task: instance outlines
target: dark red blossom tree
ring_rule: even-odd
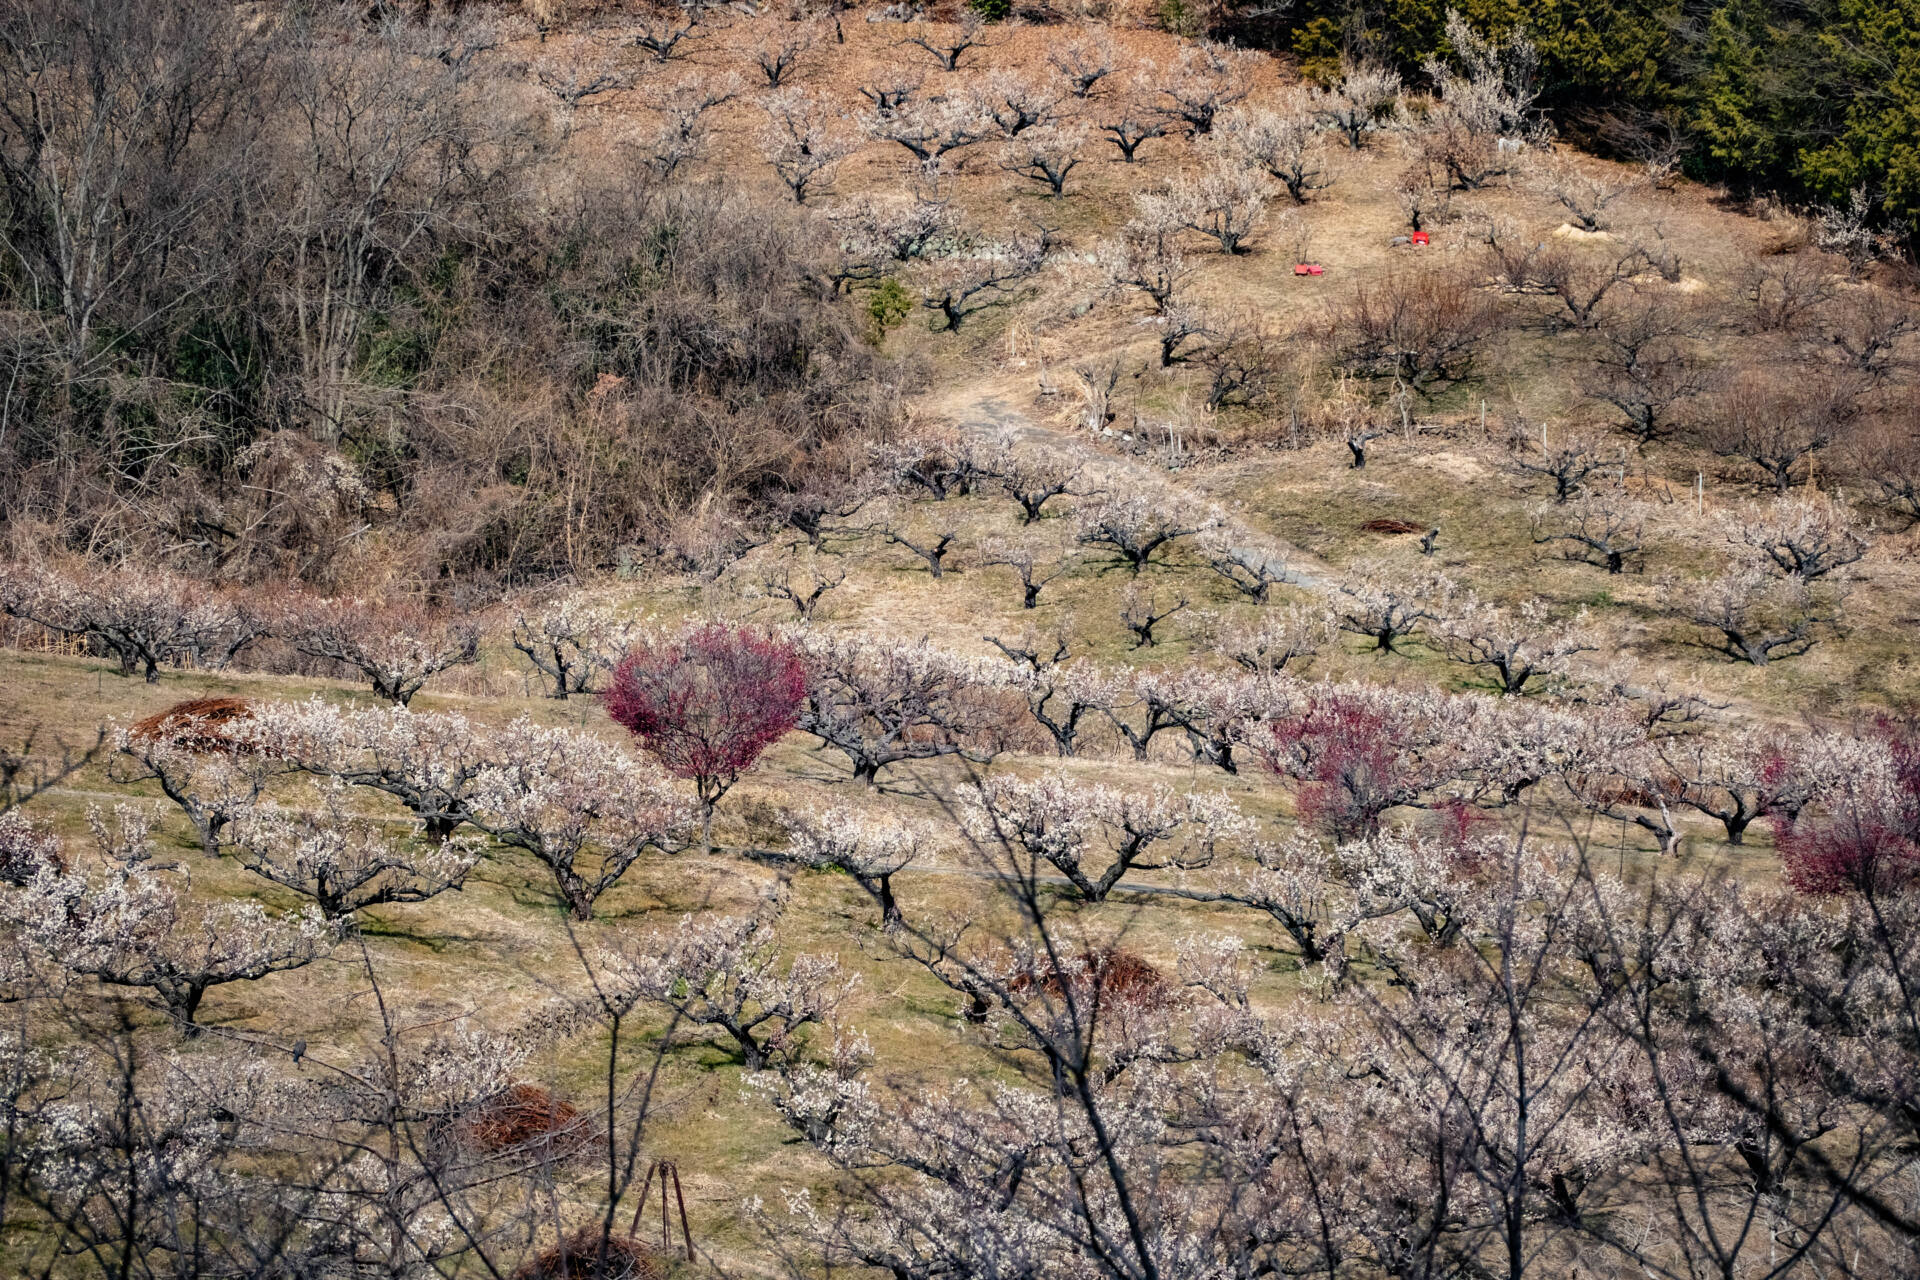
[[[694,781],[703,815],[703,845],[710,845],[711,820],[716,803],[765,750],[793,727],[806,690],[806,669],[787,645],[754,631],[717,624],[708,624],[672,640],[631,650],[617,668],[604,699],[611,718],[628,728],[670,773]]]
[[[1868,900],[1913,890],[1920,882],[1920,726],[1882,719],[1874,736],[1861,743],[1860,759],[1840,758],[1825,782],[1823,801],[1816,812],[1775,818],[1776,840],[1788,882],[1802,892],[1816,894],[1861,894]]]
[[[1323,830],[1341,842],[1364,838],[1378,832],[1381,815],[1388,809],[1417,799],[1418,786],[1410,786],[1399,743],[1404,726],[1395,724],[1380,706],[1336,694],[1315,699],[1301,714],[1280,719],[1273,724],[1269,767],[1300,782],[1298,812],[1303,822]]]

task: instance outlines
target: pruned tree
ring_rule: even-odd
[[[244,735],[215,734],[196,741],[206,723],[187,716],[172,735],[141,734],[122,727],[114,736],[117,754],[109,760],[108,776],[122,786],[152,780],[187,818],[208,858],[219,854],[227,826],[256,806],[275,776],[286,771],[286,766],[246,748]]]
[[[1273,586],[1291,582],[1289,567],[1283,554],[1271,546],[1263,546],[1245,531],[1221,524],[1202,532],[1196,541],[1197,548],[1212,569],[1239,593],[1258,604],[1268,604]]]
[[[1806,330],[1835,297],[1834,283],[1825,263],[1812,254],[1787,254],[1751,260],[1746,266],[1740,283],[1747,304],[1744,328],[1755,334],[1777,333],[1789,335]]]
[[[608,56],[595,60],[565,59],[557,63],[544,62],[535,67],[535,79],[554,101],[560,136],[563,140],[571,136],[576,124],[579,110],[588,100],[608,93],[630,89],[633,84],[632,74]]]
[[[1269,403],[1281,372],[1278,339],[1258,312],[1248,310],[1213,314],[1208,325],[1207,340],[1194,359],[1207,373],[1206,404],[1210,411],[1232,406],[1259,407]]]
[[[925,73],[919,68],[887,62],[878,67],[865,82],[859,86],[859,91],[871,104],[876,115],[884,117],[901,108],[917,94],[924,85]]]
[[[646,6],[633,15],[628,32],[629,44],[646,52],[655,62],[664,63],[689,56],[694,45],[714,34],[710,7],[699,0],[688,3],[666,3]]]
[[[1510,609],[1469,595],[1447,609],[1431,629],[1448,659],[1488,673],[1502,695],[1524,695],[1535,682],[1542,685],[1566,678],[1573,657],[1600,649],[1600,637],[1588,626],[1584,611],[1567,620],[1554,619],[1542,601],[1530,597]]]
[[[577,730],[541,727],[521,718],[494,736],[495,760],[474,778],[468,820],[501,844],[524,851],[546,868],[571,919],[591,920],[598,899],[614,887],[638,859],[649,850],[671,852],[683,847],[697,816],[673,790],[665,776],[600,739]]]
[[[1294,204],[1305,204],[1312,192],[1332,185],[1322,139],[1323,133],[1303,100],[1295,99],[1278,108],[1263,106],[1237,108],[1223,118],[1219,127],[1220,142],[1243,163],[1260,170],[1283,185]]]
[[[677,929],[645,939],[613,945],[599,955],[600,967],[616,1001],[629,1004],[645,1002],[672,1012],[676,1026],[717,1030],[748,1072],[792,1066],[806,1048],[800,1034],[810,1026],[831,1023],[837,1009],[857,989],[859,974],[847,972],[834,956],[801,954],[782,964],[777,925],[785,904],[785,890],[775,891],[756,914],[745,916],[684,916]]]
[[[423,605],[408,603],[371,604],[357,599],[291,597],[278,608],[271,623],[272,632],[301,654],[340,663],[360,673],[370,684],[375,695],[402,707],[408,705],[430,678],[448,669],[477,662],[481,627],[473,618],[435,613]]]
[[[1159,644],[1154,632],[1157,625],[1189,606],[1191,600],[1184,594],[1180,594],[1170,602],[1162,598],[1157,590],[1143,589],[1139,583],[1131,583],[1128,588],[1119,615],[1122,625],[1133,638],[1133,648],[1152,647]]]
[[[1640,174],[1619,175],[1612,169],[1599,169],[1582,165],[1568,153],[1556,150],[1546,154],[1529,168],[1536,187],[1562,207],[1578,229],[1589,232],[1605,231],[1611,225],[1610,210],[1613,205],[1647,185]]]
[[[1056,198],[1063,196],[1067,179],[1082,161],[1088,137],[1083,125],[1043,125],[1020,133],[1004,147],[997,162],[1001,170],[1046,186],[1050,195]]]
[[[881,912],[881,928],[890,930],[899,926],[904,918],[895,893],[893,877],[929,855],[935,846],[935,835],[925,827],[885,814],[840,805],[815,813],[785,812],[781,820],[788,833],[787,856],[803,865],[850,876],[874,899]]]
[[[1538,477],[1553,482],[1553,502],[1563,503],[1585,491],[1596,477],[1612,477],[1616,483],[1624,480],[1625,449],[1608,438],[1608,433],[1578,425],[1549,428],[1543,425],[1535,433],[1523,421],[1514,425],[1498,462],[1502,469],[1523,477]]]
[[[543,605],[524,604],[518,611],[508,640],[552,686],[548,696],[561,700],[592,691],[611,672],[631,642],[636,624],[606,604],[597,604],[579,592],[569,592]]]
[[[669,181],[685,165],[704,159],[708,153],[711,131],[710,115],[714,110],[738,97],[743,87],[737,75],[716,76],[694,73],[685,75],[668,87],[654,89],[648,96],[646,105],[656,118],[651,131],[636,136],[637,158],[661,182]]]
[[[1049,643],[1029,634],[1009,641],[997,636],[985,637],[1017,667],[1017,686],[1025,697],[1031,718],[1050,735],[1058,755],[1068,757],[1077,755],[1081,736],[1091,716],[1110,710],[1117,690],[1116,678],[1082,661],[1072,660],[1065,636],[1056,632]]]
[[[1047,585],[1067,572],[1072,566],[1067,558],[1036,547],[1030,543],[1006,540],[991,540],[981,545],[979,563],[984,566],[1004,566],[1013,570],[1022,588],[1022,609],[1032,609],[1038,606],[1041,593]]]
[[[1776,659],[1805,653],[1840,621],[1839,600],[1815,593],[1801,580],[1777,578],[1754,566],[1736,568],[1704,583],[1666,583],[1664,592],[1681,616],[1707,633],[1706,646],[1733,659],[1761,667]]]
[[[1082,496],[1075,487],[1083,483],[1083,464],[1069,453],[1043,445],[1026,445],[1009,436],[998,441],[986,465],[1004,492],[1019,504],[1023,525],[1033,525],[1043,518],[1048,503],[1061,496]]]
[[[1165,136],[1171,127],[1165,117],[1150,106],[1146,99],[1136,93],[1122,91],[1115,102],[1103,113],[1098,122],[1098,131],[1119,150],[1122,162],[1130,164],[1137,162],[1139,150],[1147,141]]]
[[[939,521],[917,527],[911,519],[912,509],[904,506],[895,510],[889,518],[868,527],[885,541],[910,551],[925,563],[931,577],[937,582],[944,577],[946,558],[959,538],[959,527],[953,520]]]
[[[957,331],[966,319],[988,308],[1009,304],[1017,287],[1044,270],[1051,247],[1051,235],[1043,228],[1033,234],[1002,242],[986,242],[928,261],[918,280],[922,307],[939,315],[947,332]]]
[[[805,203],[808,196],[829,182],[838,163],[856,150],[855,139],[834,127],[844,113],[830,107],[819,93],[791,85],[776,90],[759,101],[768,118],[757,134],[762,155],[798,203]]]
[[[446,840],[470,817],[477,780],[494,763],[491,738],[456,713],[418,713],[398,706],[374,710],[344,710],[315,697],[303,703],[265,704],[228,731],[240,746],[303,772],[382,792],[395,798],[420,822],[429,839]]]
[[[1209,134],[1220,115],[1249,96],[1255,54],[1208,41],[1199,41],[1182,47],[1172,64],[1164,68],[1146,67],[1144,71],[1158,98],[1157,110],[1169,123],[1184,125],[1192,136]]]
[[[161,666],[182,661],[220,669],[268,630],[268,621],[244,602],[220,596],[193,582],[158,570],[106,569],[70,574],[20,565],[0,566],[0,611],[59,633],[96,641],[117,658],[122,676],[141,671],[147,683],[157,683]]]
[[[627,728],[668,772],[694,783],[700,808],[703,848],[710,847],[712,818],[717,803],[770,746],[795,727],[806,690],[806,672],[797,654],[777,638],[712,622],[671,637],[641,642],[616,667],[604,700],[611,719]]]
[[[1216,648],[1251,676],[1270,677],[1286,671],[1291,665],[1313,657],[1334,640],[1334,624],[1327,610],[1297,604],[1262,611],[1254,621],[1228,631]]]
[[[235,860],[248,870],[311,901],[329,923],[342,930],[365,908],[392,903],[419,903],[461,887],[481,859],[481,841],[471,838],[421,842],[392,836],[376,821],[358,819],[346,811],[337,788],[327,794],[327,810],[294,814],[256,806],[238,817],[229,836]]]
[[[276,916],[254,901],[197,902],[174,883],[180,875],[155,866],[148,818],[135,809],[119,806],[112,827],[97,810],[88,812],[98,866],[94,873],[45,867],[22,891],[0,897],[0,910],[59,967],[112,986],[149,991],[166,1014],[184,1028],[193,1028],[205,994],[213,988],[303,966],[325,953],[332,934],[317,909]]]
[[[1077,511],[1077,540],[1083,545],[1105,547],[1115,555],[1115,567],[1125,566],[1136,577],[1158,554],[1180,539],[1217,525],[1221,516],[1171,492],[1151,493],[1134,486],[1127,494],[1110,493],[1097,502],[1088,504]]]
[[[844,584],[847,572],[844,565],[837,563],[823,567],[817,554],[803,556],[793,555],[779,559],[763,570],[749,589],[766,598],[787,600],[802,623],[810,623],[827,595]]]
[[[1338,629],[1373,640],[1375,652],[1396,653],[1401,642],[1443,617],[1458,589],[1451,578],[1435,570],[1406,575],[1379,562],[1359,562],[1335,584],[1331,608]]]
[[[953,73],[960,69],[966,54],[974,50],[992,47],[998,43],[981,17],[971,9],[965,9],[957,23],[944,24],[920,23],[898,43],[921,49],[934,59],[940,70]]]
[[[1086,99],[1095,95],[1101,84],[1118,70],[1123,59],[1120,50],[1106,30],[1097,27],[1080,31],[1065,41],[1053,42],[1047,54],[1048,65],[1061,77],[1073,98]]]
[[[1053,87],[1007,68],[999,68],[970,88],[969,93],[980,114],[993,122],[1004,139],[1013,140],[1032,130],[1051,125],[1060,125],[1061,94]]]
[[[1570,544],[1569,557],[1584,559],[1594,558],[1612,574],[1622,573],[1630,559],[1640,554],[1644,545],[1644,506],[1618,484],[1587,488],[1571,501],[1539,509],[1532,518],[1533,540],[1536,546],[1558,542]]]
[[[1041,862],[1059,871],[1083,900],[1105,901],[1128,874],[1140,871],[1196,868],[1211,862],[1221,842],[1242,837],[1252,826],[1224,794],[1177,793],[1165,786],[1149,793],[1131,793],[1104,786],[1079,784],[1055,773],[1032,779],[994,777],[963,787],[957,798],[961,827],[975,847],[1008,847],[1028,860],[1024,874],[1030,876]]]
[[[1724,512],[1720,520],[1726,537],[1736,550],[1770,572],[1805,583],[1836,574],[1865,557],[1869,544],[1854,517],[1835,499],[1829,495],[1797,494],[1776,499],[1767,505]]]
[[[1139,217],[1129,222],[1115,238],[1100,242],[1095,259],[1111,289],[1132,288],[1144,294],[1153,302],[1155,314],[1165,314],[1192,280],[1196,269],[1174,241],[1179,227]]]
[[[1015,684],[1013,668],[999,660],[964,658],[922,642],[911,644],[810,631],[792,638],[808,667],[811,681],[797,726],[846,756],[855,780],[874,786],[882,769],[899,762],[954,756],[983,761],[997,754],[998,693]]]
[[[771,89],[780,89],[795,77],[802,61],[813,49],[817,41],[817,29],[813,23],[804,21],[779,27],[752,50],[752,59]]]
[[[1167,206],[1164,216],[1181,226],[1213,238],[1224,254],[1237,255],[1247,252],[1246,242],[1261,225],[1270,196],[1262,175],[1244,167],[1215,162],[1196,176],[1178,178],[1164,196]]]
[[[1920,331],[1920,308],[1903,290],[1869,287],[1845,292],[1826,308],[1823,317],[1830,352],[1844,364],[1866,375],[1875,384],[1884,385],[1913,365],[1913,336]]]
[[[1343,62],[1340,79],[1331,89],[1311,89],[1306,105],[1322,123],[1340,134],[1354,151],[1361,149],[1369,136],[1380,128],[1390,107],[1397,101],[1401,90],[1401,79],[1397,72],[1380,66],[1350,60]]]

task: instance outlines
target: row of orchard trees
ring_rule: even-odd
[[[123,747],[134,774],[154,773],[220,854],[311,903],[287,916],[190,893],[136,811],[95,818],[92,857],[52,839],[16,809],[0,817],[9,1027],[5,1191],[45,1232],[24,1248],[92,1251],[146,1268],[188,1255],[177,1275],[432,1273],[469,1265],[522,1275],[658,1264],[627,1232],[660,1057],[687,1039],[717,1041],[775,1112],[846,1177],[747,1207],[774,1254],[911,1275],[1488,1274],[1889,1275],[1911,1267],[1920,1214],[1911,1179],[1920,1012],[1914,1001],[1920,874],[1920,774],[1910,725],[1725,752],[1694,735],[1643,738],[1678,774],[1707,759],[1753,780],[1785,863],[1785,887],[1742,884],[1677,860],[1654,879],[1610,872],[1611,851],[1524,786],[1501,824],[1480,814],[1531,772],[1548,717],[1476,725],[1476,709],[1535,705],[1294,684],[1272,677],[1275,707],[1256,747],[1325,829],[1271,833],[1225,796],[994,769],[948,780],[949,824],[907,822],[867,801],[779,814],[784,836],[754,855],[792,875],[842,873],[873,899],[876,946],[952,994],[956,1051],[992,1050],[1001,1067],[980,1081],[894,1078],[860,1032],[859,981],[838,959],[785,943],[785,885],[749,912],[692,916],[669,928],[572,931],[581,973],[548,1001],[485,1032],[414,1019],[351,924],[359,912],[456,888],[494,844],[522,849],[591,902],[638,859],[689,847],[697,814],[647,762],[572,730],[478,727],[457,716],[277,705],[221,728],[227,750],[190,750],[192,723]],[[190,1054],[160,1054],[111,992],[146,992],[190,1033],[207,990],[302,965],[344,950],[379,1012],[369,1045],[309,1045],[296,1028],[206,1029]],[[793,656],[876,700],[864,733],[951,727],[883,719],[896,690],[933,672],[933,660],[801,643]],[[1150,871],[1157,891],[1208,904],[1165,972],[1127,950],[1125,895]],[[590,1116],[552,1099],[524,1119],[527,1078],[585,1053],[605,1074]],[[268,801],[269,783],[294,770],[318,778],[324,804],[302,813]],[[1629,783],[1589,758],[1555,781],[1627,804]],[[712,721],[672,715],[637,721],[650,744],[712,736]],[[368,816],[367,792],[394,795],[420,819],[417,835]],[[923,872],[937,866],[980,881],[959,907]],[[1445,821],[1412,828],[1383,820],[1402,804],[1437,804]],[[1369,814],[1348,801],[1392,786],[1389,805]],[[951,689],[981,677],[957,662],[943,671]],[[501,1140],[503,1099],[522,1126]]]

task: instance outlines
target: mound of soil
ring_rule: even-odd
[[[138,721],[131,727],[130,734],[135,741],[165,742],[193,751],[235,751],[242,748],[228,736],[228,730],[237,723],[253,716],[252,706],[244,699],[227,695],[184,701]]]
[[[516,1084],[476,1107],[464,1120],[463,1135],[475,1149],[488,1154],[533,1151],[556,1160],[579,1152],[592,1139],[587,1121],[576,1109],[544,1088],[529,1084]]]
[[[1367,532],[1393,534],[1422,533],[1426,531],[1424,526],[1403,520],[1391,518],[1382,518],[1367,521],[1360,526],[1361,530]]]
[[[603,1246],[601,1233],[595,1228],[583,1228],[530,1260],[514,1273],[513,1280],[662,1280],[667,1271],[656,1250],[628,1237],[614,1236],[606,1238]]]

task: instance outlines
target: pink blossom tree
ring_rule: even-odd
[[[794,727],[807,689],[806,669],[791,647],[754,631],[713,623],[692,630],[674,639],[635,647],[617,668],[604,701],[612,718],[630,730],[669,773],[694,782],[702,813],[702,847],[710,847],[712,816],[718,801],[771,744]]]

